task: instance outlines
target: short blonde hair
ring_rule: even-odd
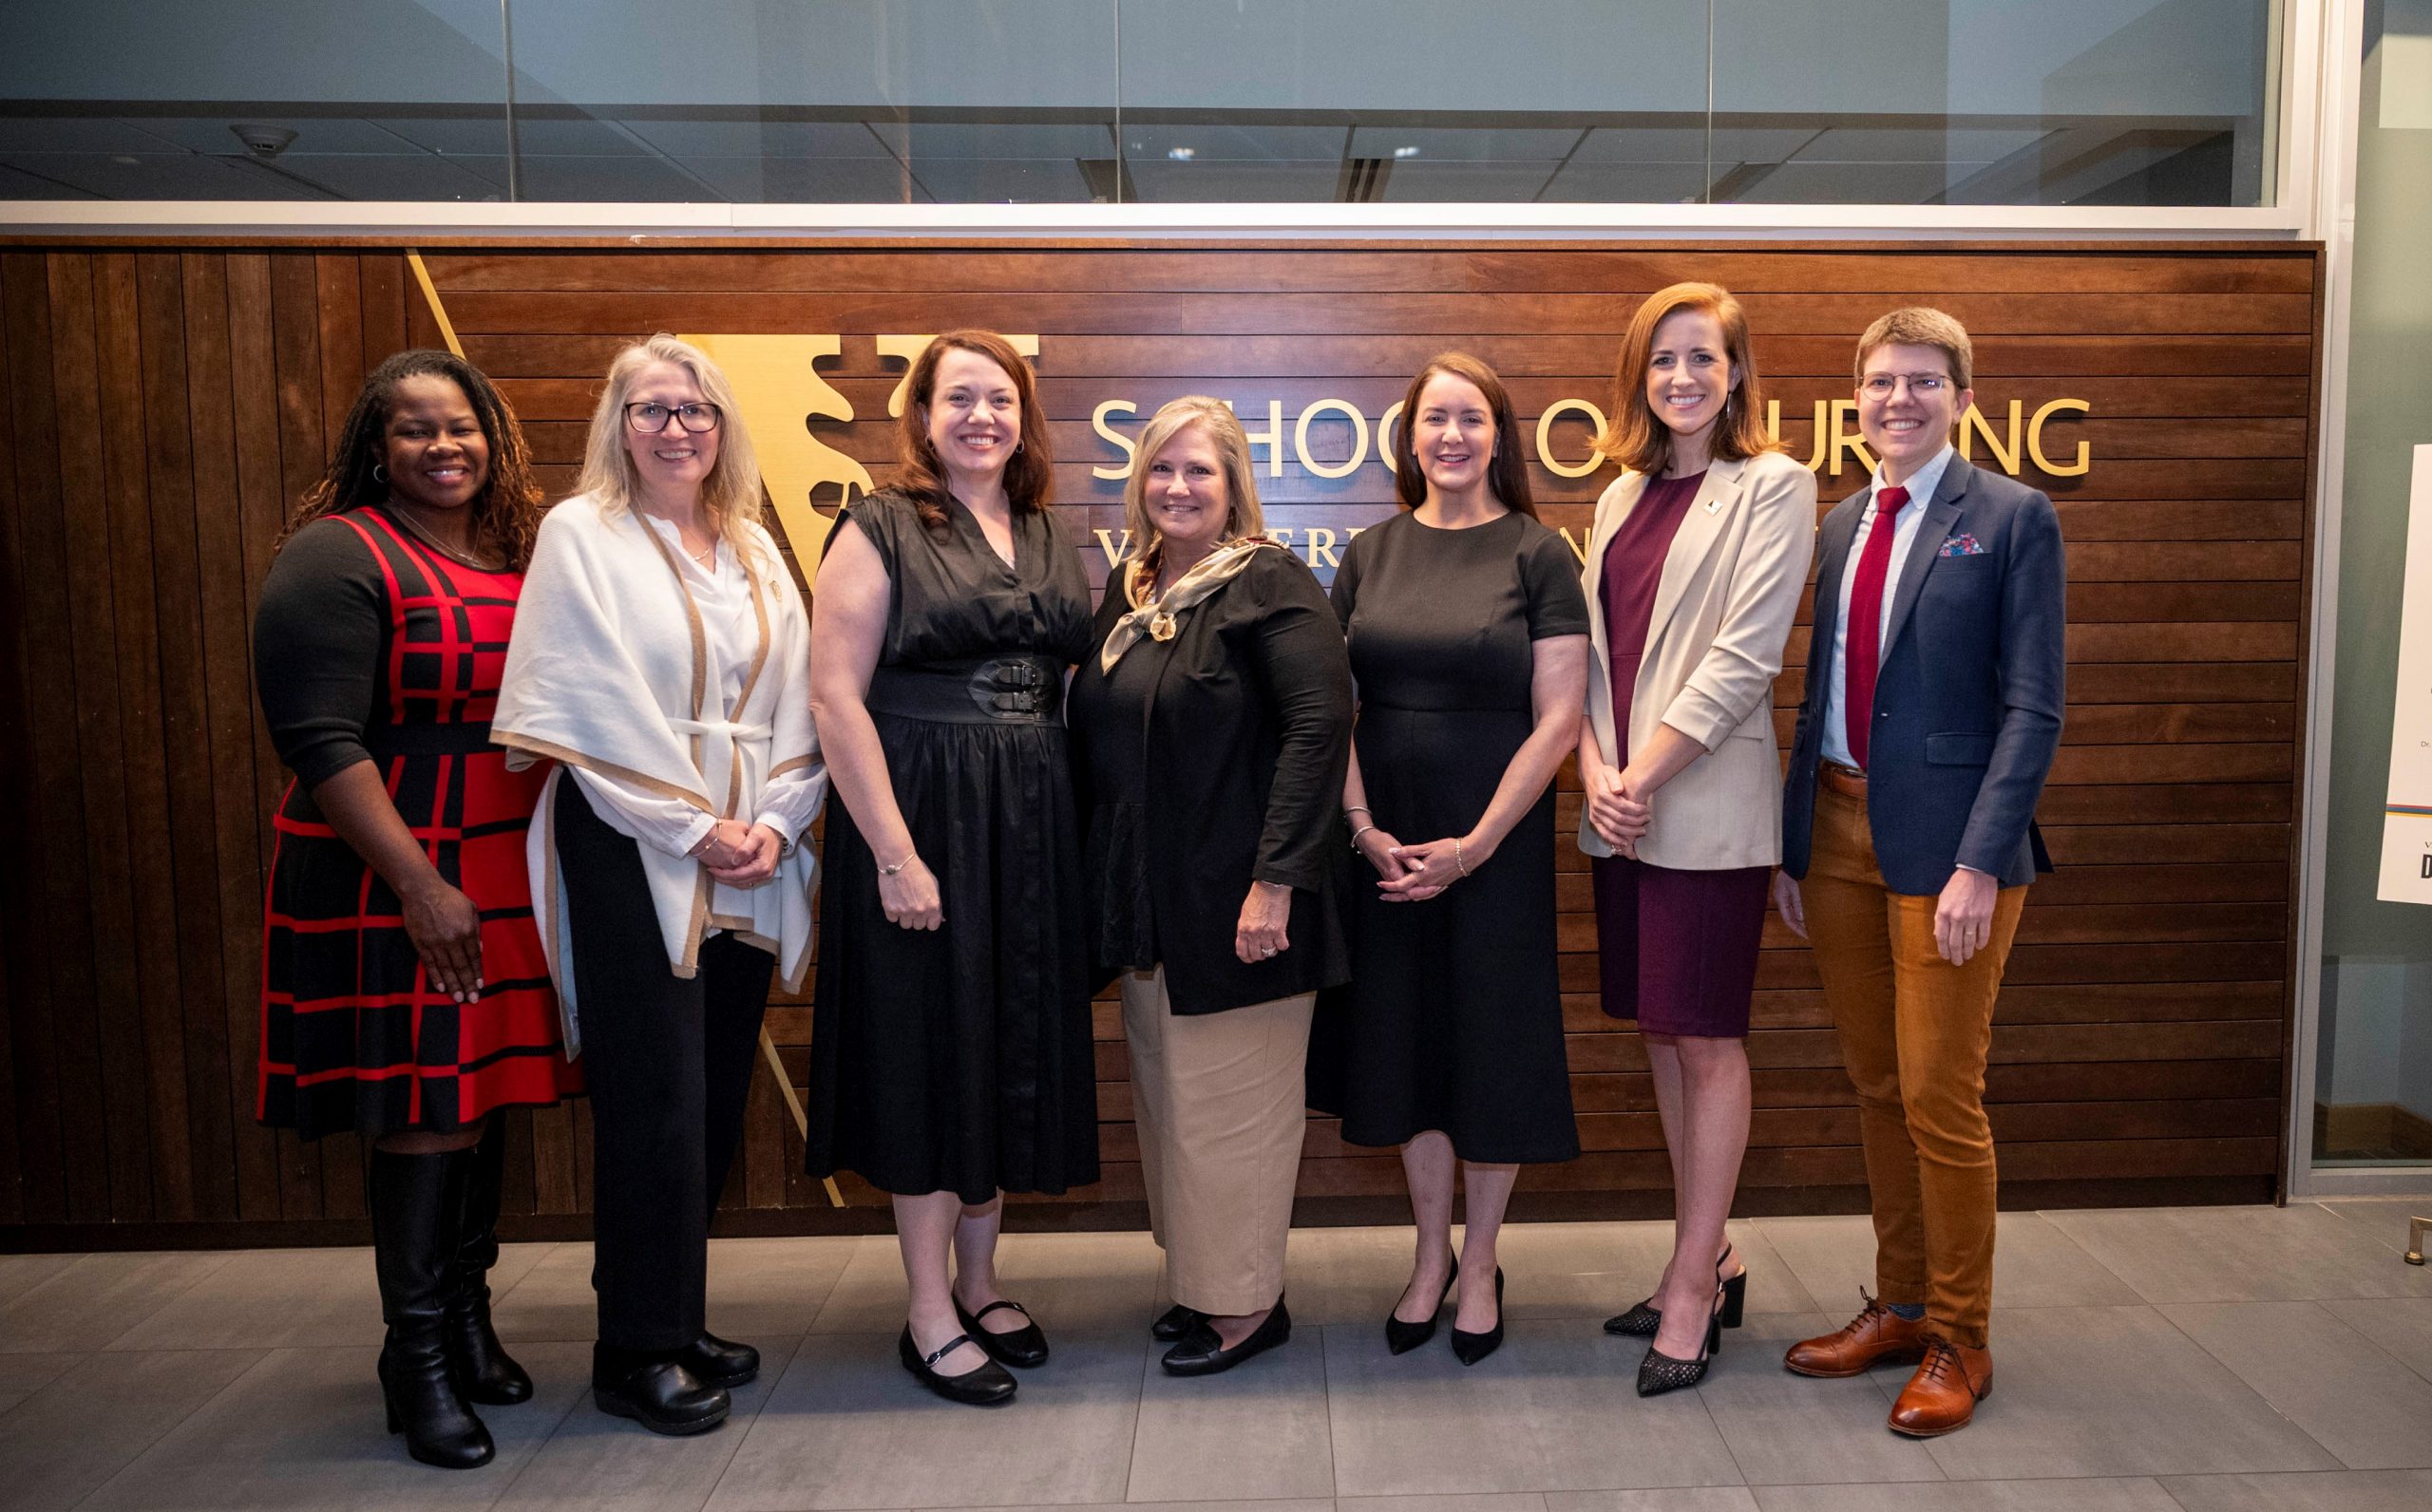
[[[1163,544],[1147,509],[1148,468],[1160,452],[1184,431],[1195,428],[1203,433],[1218,452],[1229,507],[1224,537],[1228,539],[1264,535],[1265,530],[1247,438],[1233,411],[1221,400],[1204,395],[1188,395],[1164,404],[1148,422],[1136,448],[1123,496],[1124,520],[1141,563],[1153,568]]]
[[[1963,324],[1938,309],[1919,306],[1899,308],[1874,320],[1859,340],[1854,365],[1855,378],[1863,383],[1866,361],[1873,350],[1885,345],[1909,345],[1936,349],[1945,354],[1950,374],[1961,391],[1972,389],[1972,343]]]
[[[698,504],[739,558],[766,569],[752,527],[762,520],[764,491],[754,450],[731,385],[720,368],[702,350],[663,332],[623,349],[612,362],[590,425],[578,490],[593,496],[607,514],[631,508],[640,487],[639,473],[626,446],[625,406],[638,374],[653,364],[665,361],[689,372],[706,400],[719,408],[718,457],[702,483]]]

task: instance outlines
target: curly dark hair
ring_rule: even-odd
[[[544,494],[533,471],[530,451],[511,407],[485,375],[460,356],[442,350],[417,348],[390,356],[367,377],[347,416],[325,473],[304,495],[278,545],[282,546],[311,520],[386,500],[390,490],[373,473],[383,457],[383,441],[396,386],[410,376],[438,376],[453,382],[468,399],[489,446],[488,477],[472,504],[472,538],[477,553],[522,572],[529,563],[544,507]]]
[[[960,349],[989,359],[1007,373],[1015,387],[1019,412],[1019,446],[1005,467],[1004,484],[1013,515],[1047,510],[1053,476],[1053,457],[1045,416],[1039,406],[1036,381],[1029,365],[1003,336],[986,331],[963,330],[936,336],[916,359],[907,379],[906,404],[899,422],[897,444],[899,469],[891,486],[911,499],[922,524],[931,531],[943,530],[948,520],[945,470],[929,439],[924,412],[932,401],[937,369],[946,352]]]

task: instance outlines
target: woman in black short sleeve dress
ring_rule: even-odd
[[[817,580],[811,644],[813,711],[837,794],[826,836],[807,1160],[813,1176],[850,1169],[892,1195],[911,1295],[902,1363],[940,1395],[978,1405],[1006,1400],[1016,1385],[1000,1366],[1044,1363],[1045,1336],[997,1287],[994,1255],[1004,1190],[1057,1194],[1098,1179],[1097,1132],[1077,810],[1061,709],[1065,671],[1092,650],[1092,608],[1079,558],[1048,511],[1045,425],[1027,366],[1001,336],[966,331],[937,338],[914,365],[899,446],[904,467],[896,486],[858,501],[839,520]]]
[[[1566,1161],[1578,1153],[1563,1044],[1554,929],[1552,777],[1574,744],[1584,697],[1587,616],[1571,549],[1534,517],[1518,433],[1503,386],[1476,358],[1446,352],[1413,380],[1396,445],[1397,489],[1406,511],[1356,538],[1345,554],[1332,595],[1347,633],[1359,706],[1345,806],[1357,851],[1368,863],[1354,909],[1353,982],[1324,996],[1309,1077],[1313,1106],[1341,1114],[1347,1143],[1401,1146],[1418,1233],[1414,1276],[1386,1328],[1395,1353],[1425,1343],[1458,1274],[1454,1350],[1466,1365],[1492,1353],[1503,1335],[1495,1237],[1520,1163]],[[1455,1267],[1450,1235],[1455,1161],[1465,1168],[1464,1266]]]

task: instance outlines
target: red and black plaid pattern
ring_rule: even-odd
[[[548,1104],[580,1090],[580,1073],[562,1056],[558,1011],[532,911],[523,843],[547,767],[511,773],[488,735],[522,575],[486,572],[447,561],[402,533],[375,509],[338,517],[364,539],[380,569],[390,620],[382,642],[384,702],[364,736],[394,804],[442,877],[471,898],[481,913],[483,991],[478,1003],[459,1004],[430,987],[392,891],[325,822],[308,793],[292,782],[279,807],[266,921],[257,1117],[311,1139],[334,1131],[447,1130],[470,1125],[501,1106]]]

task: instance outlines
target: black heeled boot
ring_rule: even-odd
[[[490,1433],[463,1399],[451,1375],[445,1341],[452,1264],[457,1254],[464,1172],[470,1151],[411,1156],[375,1149],[370,1158],[367,1198],[374,1233],[374,1257],[387,1336],[376,1367],[386,1404],[389,1431],[405,1435],[409,1455],[419,1462],[444,1468],[472,1468],[490,1462],[495,1452]]]
[[[493,1122],[479,1144],[465,1154],[461,1228],[446,1307],[446,1344],[463,1395],[470,1402],[488,1405],[516,1405],[531,1399],[534,1386],[526,1370],[507,1353],[492,1324],[487,1274],[499,1257],[496,1225],[500,1208],[504,1149],[504,1129]]]

